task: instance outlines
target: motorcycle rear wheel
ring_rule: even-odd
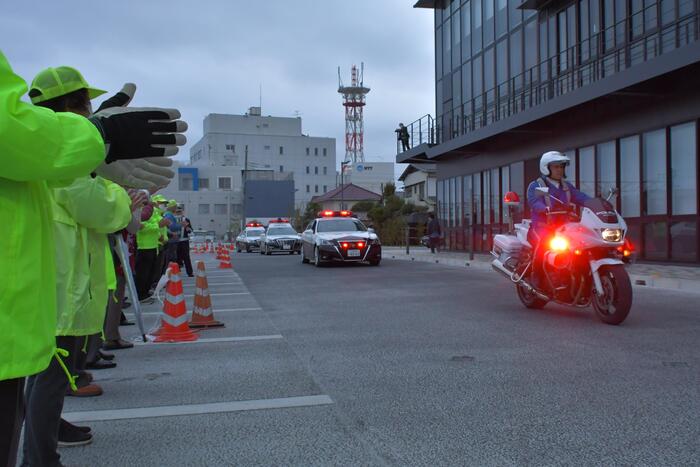
[[[606,324],[618,325],[624,321],[628,315],[630,311],[632,303],[632,288],[629,276],[623,265],[611,265],[600,267],[599,274],[605,295],[600,298],[597,294],[593,294],[592,303],[598,318]]]
[[[525,307],[532,309],[540,309],[544,307],[547,303],[547,301],[540,298],[533,292],[529,290],[526,286],[521,283],[515,284],[518,297]]]

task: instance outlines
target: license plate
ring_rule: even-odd
[[[289,250],[291,249],[291,245],[287,244],[284,244],[282,248],[284,249],[282,250]]]
[[[359,249],[351,249],[349,250],[348,251],[348,256],[351,257],[359,257],[361,253]]]

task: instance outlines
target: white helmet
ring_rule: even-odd
[[[550,151],[545,153],[541,157],[539,167],[540,167],[540,171],[543,176],[550,176],[549,164],[554,163],[563,163],[569,166],[570,162],[570,158],[568,156],[557,151]]]

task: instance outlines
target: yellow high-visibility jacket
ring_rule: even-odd
[[[9,226],[0,237],[0,380],[4,380],[31,375],[44,370],[48,365],[55,349],[56,315],[56,272],[51,201],[46,181],[71,180],[88,174],[104,161],[105,155],[104,143],[97,129],[85,117],[68,113],[55,113],[48,109],[34,106],[19,100],[27,91],[26,83],[12,71],[4,55],[0,51],[0,216]]]

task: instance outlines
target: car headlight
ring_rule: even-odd
[[[622,241],[622,237],[623,233],[622,229],[603,229],[601,232],[602,239],[608,242],[618,242]]]
[[[323,239],[320,239],[319,242],[320,245],[333,245],[332,241]]]

